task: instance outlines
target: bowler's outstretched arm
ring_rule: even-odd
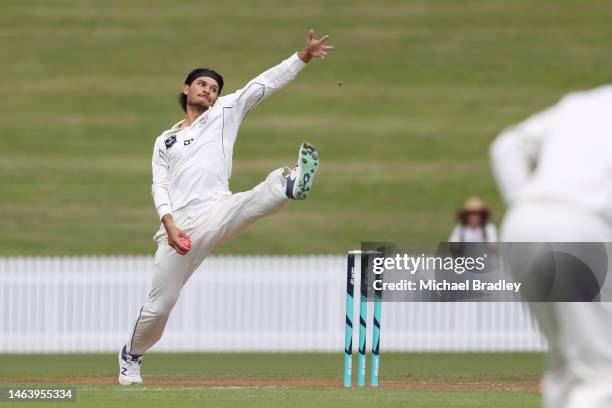
[[[240,120],[244,119],[247,113],[265,99],[285,86],[294,79],[304,66],[313,58],[325,59],[334,46],[325,44],[330,37],[328,34],[317,40],[314,37],[314,32],[311,28],[308,33],[305,47],[300,51],[294,54],[279,64],[269,69],[247,83],[244,87],[233,93],[220,98],[220,102],[226,107],[234,107]]]

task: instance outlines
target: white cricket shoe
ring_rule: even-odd
[[[298,159],[296,166],[292,168],[289,174],[286,178],[287,182],[286,187],[286,196],[291,199],[302,200],[307,198],[310,194],[314,177],[319,164],[319,158],[316,149],[308,143],[303,143],[300,147]]]
[[[119,376],[118,378],[119,384],[123,385],[144,384],[140,374],[140,368],[143,356],[133,355],[126,353],[126,345],[124,345],[118,356],[119,358]]]

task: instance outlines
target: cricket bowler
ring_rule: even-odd
[[[232,166],[233,149],[240,125],[250,111],[266,98],[289,84],[312,58],[324,59],[334,47],[326,44],[329,34],[316,40],[313,30],[309,30],[305,47],[280,63],[256,77],[236,92],[221,96],[224,82],[221,74],[206,68],[197,68],[188,74],[178,101],[185,113],[184,119],[162,133],[155,141],[152,159],[152,195],[161,224],[153,239],[157,242],[151,288],[147,301],[138,313],[126,343],[119,353],[119,383],[123,385],[142,384],[140,370],[143,354],[160,339],[171,311],[177,300],[183,287],[192,274],[216,246],[235,237],[258,219],[275,213],[285,208],[289,200],[303,200],[309,196],[319,162],[318,154],[312,145],[304,143],[299,147],[297,165],[291,169],[281,168],[274,170],[259,184],[249,191],[233,194],[229,189]]]
[[[612,240],[612,86],[603,86],[591,90],[569,94],[554,105],[501,133],[491,147],[492,166],[501,193],[509,208],[501,227],[501,242],[579,242],[604,243]],[[530,302],[529,305],[548,341],[549,349],[546,372],[542,381],[543,404],[547,408],[597,408],[612,407],[612,303],[600,302]],[[601,290],[608,297],[609,284]]]

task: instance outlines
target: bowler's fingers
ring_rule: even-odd
[[[313,40],[314,36],[314,31],[313,29],[309,29],[307,36],[307,42],[309,43]]]
[[[324,36],[320,39],[318,41],[319,43],[323,43],[330,38],[330,35],[326,35]]]

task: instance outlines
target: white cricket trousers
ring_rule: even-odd
[[[542,381],[543,405],[547,408],[612,408],[612,303],[541,303],[529,303],[529,308],[535,316],[549,344],[546,372]],[[501,231],[501,242],[612,242],[612,229],[608,222],[602,217],[570,204],[554,202],[534,202],[518,204],[510,209],[503,221]],[[609,294],[610,285],[604,285],[604,292]]]
[[[195,215],[176,224],[192,238],[192,249],[185,255],[181,255],[168,245],[166,235],[157,233],[158,247],[155,256],[151,289],[146,303],[139,312],[127,343],[127,353],[140,356],[160,339],[171,311],[175,304],[184,285],[193,273],[217,245],[234,237],[260,218],[280,211],[287,205],[288,199],[285,193],[286,183],[280,168],[270,173],[265,180],[249,191],[233,194],[223,198],[204,213]]]

